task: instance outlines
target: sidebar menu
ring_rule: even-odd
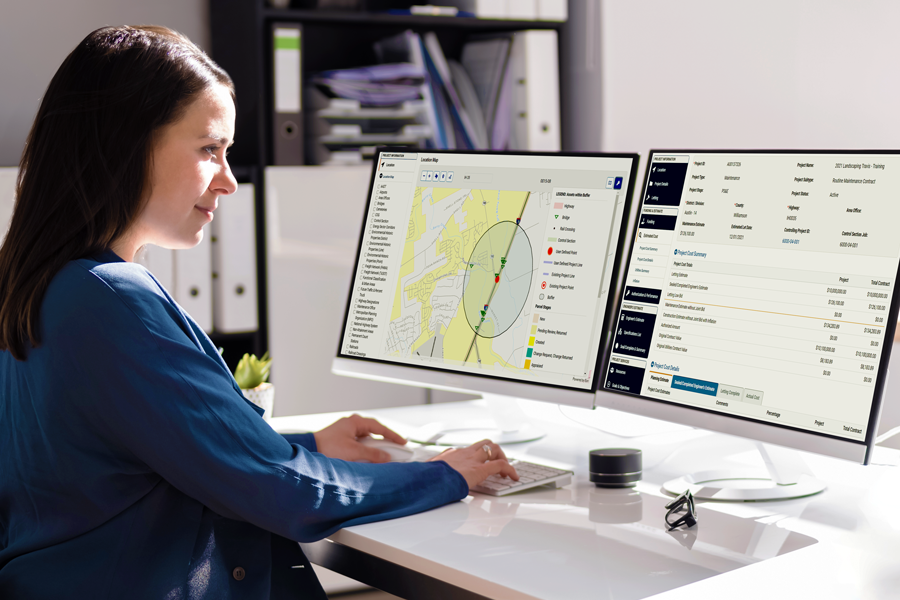
[[[702,205],[703,181],[691,182],[685,206],[681,206],[685,186],[689,157],[677,155],[654,155],[643,199],[637,236],[626,276],[624,297],[617,323],[613,343],[613,353],[627,356],[612,356],[605,388],[640,394],[659,306],[674,243],[674,233],[678,220],[682,219],[681,233],[693,233],[687,228],[688,222],[695,225]]]
[[[396,270],[391,268],[401,255],[406,232],[402,226],[408,213],[408,203],[417,165],[414,153],[382,153],[376,171],[372,205],[367,215],[356,275],[356,292],[351,299],[348,333],[344,338],[342,352],[348,355],[364,357],[383,353],[384,349],[379,347],[377,340],[383,337],[377,334],[385,320],[383,315],[388,314],[396,282],[390,274]]]

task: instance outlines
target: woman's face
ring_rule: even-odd
[[[227,148],[233,143],[235,108],[229,90],[221,85],[213,85],[197,97],[189,106],[180,120],[162,129],[152,145],[149,196],[133,227],[122,239],[113,244],[113,250],[123,259],[131,261],[138,248],[147,243],[173,249],[193,248],[203,239],[202,227],[212,221],[219,196],[233,193],[237,186],[226,159]]]

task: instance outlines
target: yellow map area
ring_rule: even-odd
[[[474,190],[418,187],[415,192],[391,316],[393,346],[388,353],[397,356],[408,356],[418,352],[427,356],[441,356],[444,360],[475,362],[479,360],[483,366],[494,365],[517,369],[491,350],[493,340],[477,336],[467,321],[461,300],[468,261],[479,239],[492,226],[503,221],[515,222],[521,217],[529,194],[522,191]]]

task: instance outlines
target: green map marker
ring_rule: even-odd
[[[486,312],[487,311],[480,311],[483,318],[485,316]]]
[[[560,215],[554,215],[557,220],[559,216]]]

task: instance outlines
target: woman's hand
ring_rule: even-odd
[[[318,452],[332,458],[350,461],[367,461],[373,463],[381,463],[388,462],[390,457],[387,453],[379,449],[365,446],[359,443],[359,438],[367,437],[371,434],[381,435],[386,439],[401,445],[408,441],[395,432],[380,423],[376,419],[365,418],[355,413],[349,417],[342,418],[326,428],[314,433]]]
[[[487,440],[483,440],[465,448],[452,448],[429,460],[432,461],[444,461],[463,476],[470,488],[479,484],[491,475],[500,474],[518,481],[519,477],[515,470],[509,463],[499,445]],[[490,452],[485,450],[485,446],[490,447]]]

